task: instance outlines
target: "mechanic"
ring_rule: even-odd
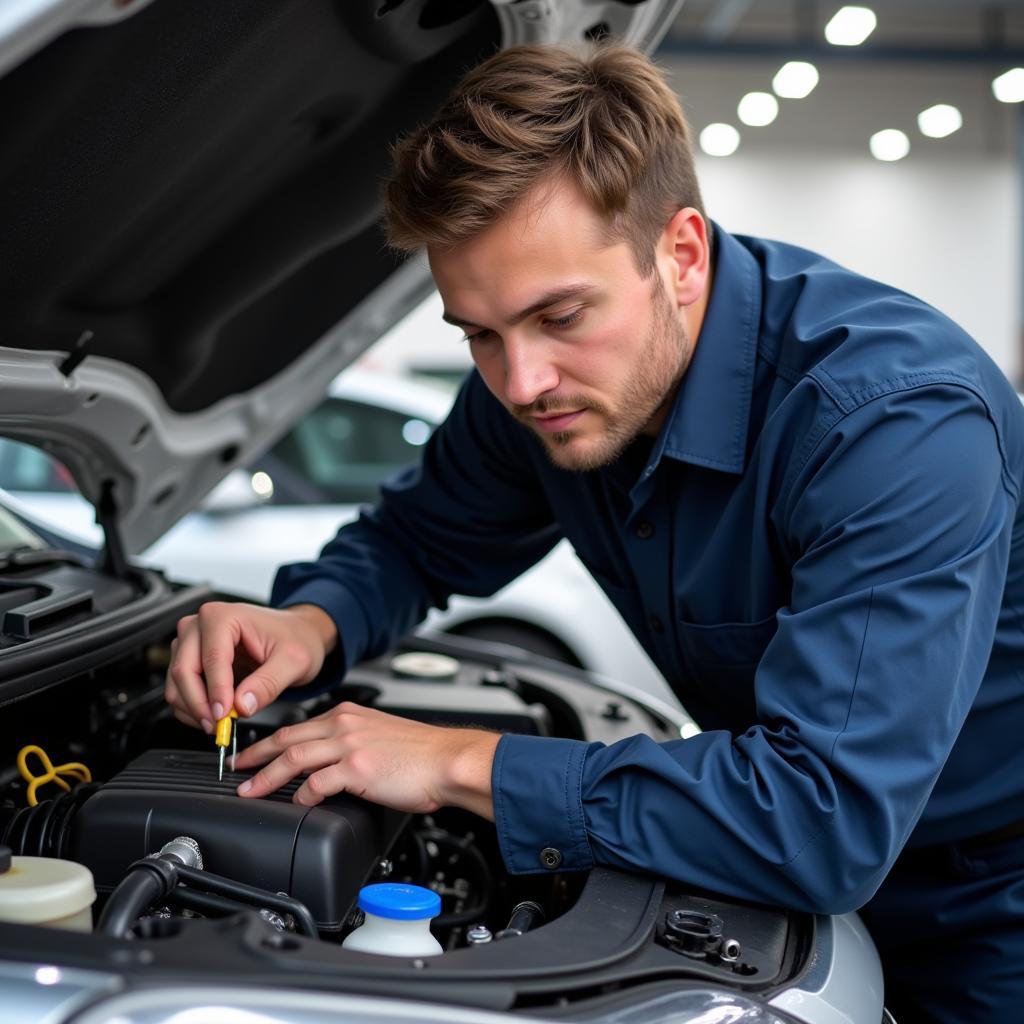
[[[415,813],[455,804],[494,821],[509,871],[575,870],[602,864],[654,872],[734,896],[830,914],[861,908],[884,957],[888,1005],[913,1021],[1015,1020],[1024,1004],[1024,555],[1020,500],[1024,463],[1024,412],[1012,388],[988,358],[955,324],[920,301],[790,245],[729,234],[705,217],[681,106],[653,63],[628,49],[604,48],[587,55],[535,46],[504,51],[469,73],[434,120],[397,145],[385,206],[391,244],[404,252],[425,248],[449,320],[465,330],[475,366],[420,464],[385,486],[379,506],[339,532],[315,562],[282,568],[268,608],[211,602],[180,623],[165,692],[179,719],[206,729],[232,705],[244,717],[317,676],[329,655],[341,668],[382,653],[452,594],[491,595],[567,536],[704,731],[664,745],[642,735],[610,746],[424,725],[345,702],[319,718],[283,729],[238,755],[238,770],[260,769],[238,792],[257,798],[306,773],[294,799],[308,805],[342,790]],[[944,212],[953,254],[967,231],[953,201]]]

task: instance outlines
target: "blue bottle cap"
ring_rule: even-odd
[[[379,917],[397,920],[410,920],[427,919],[437,916],[441,909],[441,901],[439,895],[431,890],[420,886],[398,883],[378,883],[362,887],[359,894],[358,905],[361,910]]]

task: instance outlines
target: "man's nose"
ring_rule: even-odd
[[[524,341],[505,339],[505,391],[507,400],[512,404],[520,406],[529,406],[545,393],[556,388],[559,382],[559,375],[543,343],[534,339]]]

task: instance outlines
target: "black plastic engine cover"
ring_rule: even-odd
[[[240,799],[234,791],[246,775],[226,772],[222,782],[217,779],[217,755],[206,752],[154,750],[133,761],[81,807],[72,824],[73,835],[68,856],[90,867],[100,893],[109,892],[121,881],[130,863],[156,851],[175,836],[190,835],[200,845],[206,870],[273,892],[283,892],[305,903],[322,931],[340,930],[370,872],[390,849],[409,816],[345,794],[329,798],[312,808],[295,805],[290,798],[302,781],[297,779],[265,799]]]

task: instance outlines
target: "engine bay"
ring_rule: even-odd
[[[234,791],[245,776],[228,770],[220,781],[211,738],[176,722],[162,698],[171,635],[166,621],[148,640],[112,658],[109,652],[84,671],[51,675],[32,693],[4,705],[0,726],[5,762],[0,769],[0,843],[19,855],[68,859],[88,867],[95,881],[94,932],[87,936],[0,923],[0,955],[11,957],[54,955],[93,969],[117,963],[118,971],[206,972],[219,978],[258,969],[263,982],[381,993],[402,976],[403,995],[444,990],[446,1000],[499,1009],[578,1005],[626,989],[704,977],[752,993],[769,991],[803,971],[814,932],[814,918],[695,892],[671,881],[597,867],[591,871],[511,875],[504,869],[493,824],[465,812],[447,808],[429,816],[398,813],[343,793],[309,808],[291,802],[298,780],[262,801],[240,800]],[[239,748],[347,699],[424,721],[611,743],[643,731],[663,740],[679,735],[679,720],[596,682],[589,674],[506,648],[461,638],[417,637],[399,651],[352,668],[342,683],[300,701],[281,701],[239,724]],[[361,886],[385,880],[420,885],[439,894],[442,912],[430,924],[445,953],[432,961],[378,956],[341,949],[341,941],[362,919],[356,901]],[[46,752],[53,762],[80,762],[92,778],[63,791],[53,782],[40,785],[34,805],[14,754],[28,743]],[[125,902],[124,891],[140,874],[164,879],[143,903]]]

